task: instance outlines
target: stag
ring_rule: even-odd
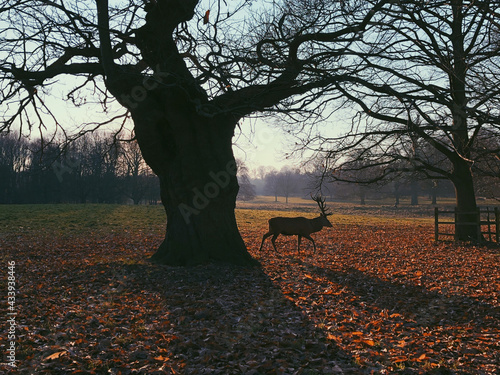
[[[276,239],[280,234],[285,235],[298,235],[298,243],[297,250],[300,254],[300,245],[302,237],[306,238],[313,243],[314,251],[316,253],[316,247],[313,238],[309,235],[319,231],[324,227],[332,227],[332,226],[327,217],[332,213],[328,213],[325,204],[325,199],[320,196],[313,197],[311,194],[311,198],[316,201],[321,211],[321,215],[313,219],[309,219],[302,217],[296,217],[292,218],[284,217],[277,217],[269,219],[269,230],[263,237],[259,251],[262,250],[263,245],[266,238],[273,236],[271,240],[275,251],[277,251],[275,243]]]

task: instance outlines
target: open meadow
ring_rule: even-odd
[[[0,206],[1,294],[7,297],[7,285],[15,287],[15,302],[2,298],[0,328],[1,371],[25,374],[398,374],[497,374],[500,370],[500,249],[495,246],[469,246],[445,242],[434,243],[431,207],[358,206],[346,203],[331,204],[333,226],[311,236],[316,240],[317,253],[307,239],[302,242],[300,255],[296,250],[296,237],[278,237],[276,254],[268,238],[262,252],[257,252],[269,218],[275,216],[316,216],[317,208],[314,202],[292,201],[287,205],[260,196],[256,201],[239,203],[237,213],[240,230],[250,252],[260,263],[262,267],[247,268],[216,264],[184,268],[151,264],[148,260],[163,239],[165,214],[161,206],[86,205],[28,205]],[[7,355],[12,340],[15,344],[16,370],[7,365]]]

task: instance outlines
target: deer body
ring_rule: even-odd
[[[319,197],[310,197],[317,202],[321,211],[321,215],[313,219],[309,219],[302,217],[296,217],[292,218],[286,217],[277,217],[269,219],[269,230],[263,237],[259,251],[262,249],[265,239],[271,236],[273,236],[271,240],[275,251],[277,251],[275,243],[276,238],[281,234],[284,235],[298,235],[298,245],[297,249],[300,253],[300,245],[302,237],[309,239],[313,243],[314,251],[316,251],[315,243],[310,234],[320,231],[324,227],[333,227],[326,216],[331,215],[326,212],[325,200]]]

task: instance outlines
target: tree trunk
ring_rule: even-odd
[[[419,203],[418,196],[419,190],[418,181],[414,180],[411,180],[410,187],[411,185],[411,201],[410,203],[412,206],[420,204]]]
[[[361,185],[359,185],[359,189],[358,191],[360,199],[360,203],[361,205],[365,205],[366,203],[366,199],[365,201],[366,195],[365,187]]]
[[[479,234],[478,219],[478,214],[472,175],[468,163],[462,159],[460,162],[456,162],[454,168],[452,181],[455,187],[457,210],[458,212],[456,224],[456,239],[463,241],[478,241],[482,239],[482,235]]]
[[[250,111],[245,97],[222,96],[214,103],[198,80],[194,78],[173,38],[175,28],[181,23],[189,21],[195,14],[198,0],[154,1],[149,4],[144,25],[135,30],[136,45],[142,54],[143,62],[155,73],[139,74],[135,67],[129,69],[115,66],[109,33],[102,31],[109,29],[109,21],[107,0],[97,1],[102,63],[106,76],[106,86],[122,105],[129,109],[134,122],[135,135],[145,161],[159,178],[162,202],[167,213],[167,226],[165,239],[151,259],[157,263],[184,266],[216,261],[244,264],[257,264],[249,254],[239,233],[234,212],[238,190],[235,161],[231,142],[237,122]],[[227,98],[225,103],[221,97]]]
[[[235,126],[227,119],[208,119],[199,115],[195,111],[181,110],[163,113],[153,104],[149,112],[143,102],[144,108],[133,114],[137,139],[145,159],[159,178],[162,202],[166,210],[167,224],[165,239],[151,259],[158,263],[179,266],[186,266],[216,261],[245,265],[258,264],[249,254],[239,232],[235,216],[236,199],[239,187],[236,175],[237,169],[231,142]]]
[[[189,189],[184,187],[182,183],[176,178],[171,178],[172,172],[167,176],[160,176],[162,203],[164,204],[167,215],[167,227],[165,239],[151,259],[155,262],[172,265],[191,265],[216,261],[222,261],[239,264],[246,264],[251,263],[251,258],[239,233],[234,213],[235,203],[235,193],[238,189],[233,177],[226,186],[230,173],[225,170],[217,172],[221,179],[212,179]]]
[[[400,184],[398,182],[394,182],[394,186],[395,204],[395,208],[397,208],[399,206],[400,202]]]
[[[431,203],[432,205],[436,205],[437,203],[437,194],[438,182],[435,180],[432,181],[431,194]]]
[[[456,239],[466,241],[477,241],[482,239],[478,229],[478,215],[473,181],[469,161],[471,157],[470,150],[471,144],[468,133],[466,109],[467,104],[466,91],[467,73],[466,54],[464,50],[463,17],[464,8],[462,0],[452,0],[451,3],[453,11],[451,39],[453,43],[453,68],[450,81],[452,98],[451,110],[452,114],[452,136],[456,155],[452,158],[453,168],[451,179],[455,188],[458,215],[456,225]]]

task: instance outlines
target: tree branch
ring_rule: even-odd
[[[101,63],[107,79],[109,81],[113,81],[116,77],[116,68],[114,63],[109,29],[108,0],[96,0],[97,7],[98,21],[98,30],[100,45]]]

